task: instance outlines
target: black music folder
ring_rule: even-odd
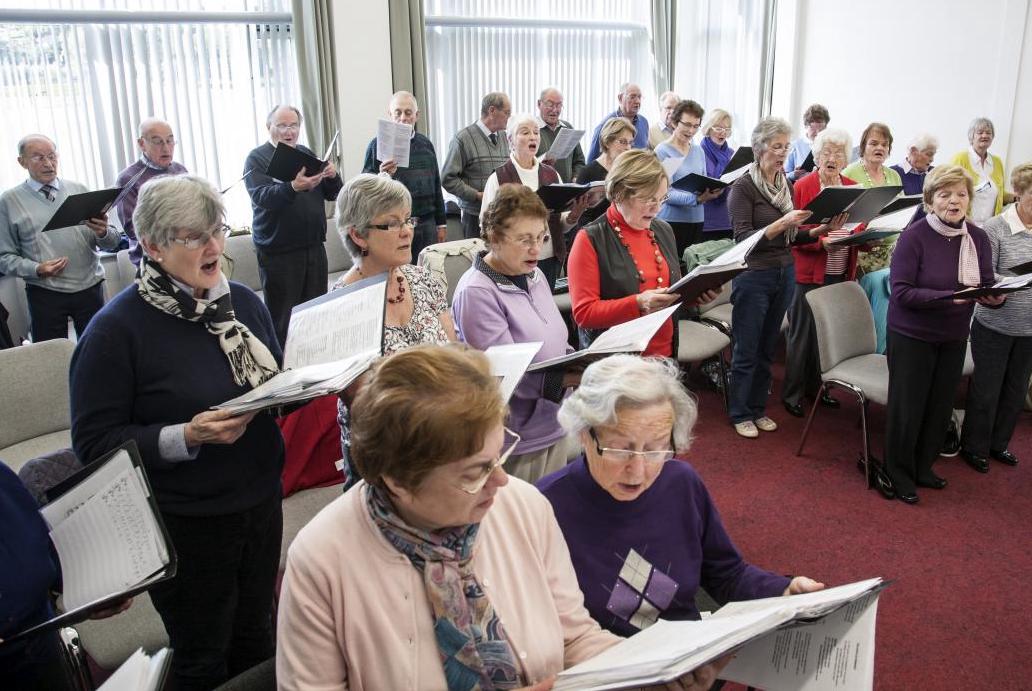
[[[291,182],[298,174],[304,167],[306,176],[312,176],[322,171],[328,163],[297,148],[278,142],[266,172],[269,176],[284,182]]]
[[[80,225],[89,219],[102,217],[112,207],[123,190],[122,186],[70,195],[65,199],[43,229],[47,231]]]
[[[570,183],[557,183],[537,188],[537,194],[549,211],[563,211],[577,198],[595,189],[604,187],[604,181],[598,181],[586,184]]]

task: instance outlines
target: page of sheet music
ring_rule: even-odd
[[[130,455],[126,451],[121,450],[94,472],[77,485],[61,496],[40,509],[40,513],[51,530],[55,528],[91,497],[98,493],[123,472],[134,468]]]
[[[528,342],[491,346],[484,352],[491,365],[491,373],[502,378],[500,384],[504,401],[508,401],[534,357],[542,346],[544,342]]]
[[[721,181],[729,184],[733,182],[743,175],[748,172],[749,168],[748,165],[746,165],[724,174],[719,177]]]
[[[879,593],[872,593],[853,602],[817,621],[793,624],[749,643],[737,652],[734,659],[720,674],[720,678],[754,687],[768,689],[791,689],[801,691],[824,691],[832,689],[844,691],[866,691],[873,688],[876,614]]]
[[[790,608],[796,616],[819,616],[881,585],[883,580],[879,577],[873,578],[802,594],[731,602],[718,609],[712,616],[720,617],[763,609],[772,605],[778,605]]]
[[[542,154],[542,158],[546,158],[558,160],[563,159],[571,155],[576,146],[585,134],[585,130],[572,129],[564,127],[560,129],[548,151]]]
[[[150,656],[142,648],[138,649],[99,687],[97,691],[145,691],[156,690],[161,680],[162,670],[170,651],[166,646]]]
[[[63,598],[65,609],[71,610],[128,589],[158,571],[168,563],[169,557],[139,477],[133,468],[124,469],[99,492],[91,497],[51,531],[51,537],[60,558],[64,585]]]
[[[385,289],[383,281],[379,281],[334,299],[324,299],[317,304],[303,309],[295,309],[291,316],[284,353],[284,369],[293,369],[330,362],[371,350],[378,350],[382,347]]]
[[[644,350],[652,338],[666,320],[679,308],[681,304],[674,304],[664,309],[612,327],[598,336],[586,350],[590,352],[632,352]]]
[[[410,149],[413,127],[409,125],[398,123],[388,120],[380,119],[378,123],[377,134],[377,158],[380,162],[391,160],[400,168],[408,168],[410,161]]]

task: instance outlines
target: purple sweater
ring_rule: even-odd
[[[938,234],[923,217],[911,225],[901,234],[893,252],[890,267],[890,299],[888,311],[888,329],[915,339],[934,343],[967,340],[974,303],[955,304],[950,300],[937,299],[949,295],[962,287],[958,281],[958,265],[961,241],[959,237],[949,238]],[[977,250],[982,285],[991,285],[995,279],[991,247],[985,231],[969,222],[967,228]]]
[[[568,466],[539,480],[537,486],[551,503],[567,543],[587,609],[603,628],[628,637],[661,617],[668,620],[700,619],[694,598],[700,585],[719,603],[782,595],[791,580],[745,563],[731,541],[701,479],[688,462],[674,460],[666,463],[653,485],[637,499],[626,503],[615,499],[593,480],[583,455]]]
[[[142,159],[138,160],[119,173],[116,179],[116,186],[123,186],[145,167],[146,171],[120,201],[116,207],[120,222],[130,242],[129,256],[134,265],[138,265],[142,257],[143,250],[138,241],[132,218],[138,198],[139,192],[143,185],[151,179],[165,175],[185,175],[188,171],[183,165],[173,161],[167,169],[159,169],[148,166]]]
[[[568,343],[568,329],[555,303],[548,285],[539,268],[528,278],[528,293],[488,267],[481,258],[460,278],[453,296],[452,310],[458,339],[480,350],[496,345],[542,341],[543,345],[535,357],[535,362],[563,355],[573,350]],[[521,436],[521,441],[515,450],[516,454],[530,453],[553,445],[565,435],[556,418],[562,389],[546,392],[548,374],[526,374],[510,398],[507,426]]]

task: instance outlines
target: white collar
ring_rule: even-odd
[[[539,162],[535,156],[532,168],[525,168],[519,163],[514,152],[510,152],[510,159],[517,170],[525,172],[527,174],[536,173],[539,167]]]
[[[1009,206],[1002,214],[1003,218],[1007,223],[1012,235],[1016,235],[1025,232],[1029,232],[1024,223],[1018,215],[1016,202]]]
[[[994,157],[987,149],[985,163],[983,164],[979,156],[972,147],[969,146],[968,154],[972,166],[976,171],[985,169],[992,170],[994,167]]]
[[[901,166],[905,174],[909,174],[914,173],[920,175],[921,173],[916,172],[914,168],[907,159],[904,159]]]
[[[229,282],[223,274],[218,285],[207,291],[207,296],[203,298],[193,298],[198,301],[207,304],[230,292]],[[194,288],[183,282],[168,274],[171,281],[191,297],[193,297],[194,292]],[[221,255],[220,257],[220,272],[221,270]]]
[[[51,183],[42,183],[30,177],[26,182],[33,191],[39,193],[44,184],[49,184],[49,186],[55,190],[60,190],[60,183],[58,178],[55,178]]]
[[[492,133],[490,129],[482,122],[484,121],[477,119],[476,123],[479,128],[484,134],[484,135],[490,139]]]

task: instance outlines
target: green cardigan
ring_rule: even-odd
[[[996,204],[994,211],[994,215],[1002,214],[1004,194],[1004,166],[1001,158],[990,153],[987,155],[992,159],[993,167],[991,175],[991,179],[997,190]],[[951,160],[952,164],[958,165],[965,169],[973,178],[973,181],[977,186],[980,176],[971,166],[969,155],[969,150],[963,150],[955,155]]]

